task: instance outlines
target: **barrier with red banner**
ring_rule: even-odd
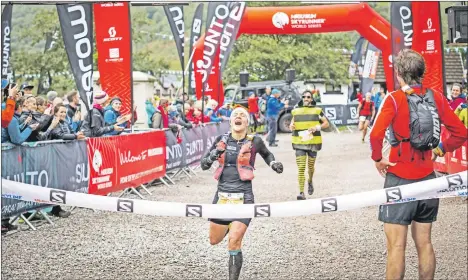
[[[117,192],[129,187],[136,187],[144,183],[163,177],[166,172],[166,139],[164,131],[154,131],[150,132],[111,137],[91,138],[87,140],[88,150],[88,159],[90,166],[90,171],[89,194],[105,195],[112,192]]]
[[[96,34],[96,46],[98,54],[98,67],[100,75],[101,88],[111,97],[119,97],[122,102],[122,108],[121,110],[124,115],[131,112],[132,100],[132,65],[131,43],[130,28],[130,14],[128,2],[108,2],[104,3],[98,3],[94,4],[94,14]]]
[[[468,145],[468,141],[466,141],[463,146],[453,152],[447,152],[444,157],[439,157],[434,163],[434,169],[439,172],[442,173],[452,174],[468,170],[467,157]],[[450,134],[444,126],[442,126],[441,131],[441,141],[444,141],[450,137]]]

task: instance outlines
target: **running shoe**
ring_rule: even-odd
[[[302,192],[301,191],[300,195],[297,196],[297,200],[306,200],[305,194]]]
[[[311,195],[314,193],[314,189],[313,184],[312,182],[308,182],[308,194]]]

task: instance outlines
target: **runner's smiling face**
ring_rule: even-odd
[[[231,129],[235,132],[239,133],[240,132],[247,131],[248,125],[248,114],[246,110],[240,109],[236,109],[238,110],[234,110],[231,116],[230,125],[231,123]]]

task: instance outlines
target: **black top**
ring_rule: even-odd
[[[252,193],[252,181],[241,181],[237,168],[237,159],[241,146],[247,141],[246,139],[236,140],[229,134],[228,140],[226,144],[225,159],[225,166],[218,182],[218,191],[234,193],[236,192],[243,193]],[[259,153],[268,165],[275,160],[274,155],[269,151],[260,137],[254,136],[252,142],[252,155],[250,164],[254,167],[256,154]],[[201,161],[201,166],[202,170],[206,170],[210,168],[212,164],[209,159],[210,152],[215,149],[218,142],[222,139],[223,135],[219,135],[216,139]]]

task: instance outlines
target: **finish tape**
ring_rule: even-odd
[[[41,187],[8,180],[2,179],[2,197],[48,204],[58,204],[118,212],[123,212],[157,216],[199,217],[225,219],[267,217],[283,217],[300,216],[350,210],[377,205],[400,203],[426,199],[459,196],[467,196],[467,179],[468,171],[458,173],[425,181],[396,187],[325,198],[274,203],[248,204],[204,204],[151,201],[135,199],[126,199],[86,194]]]

